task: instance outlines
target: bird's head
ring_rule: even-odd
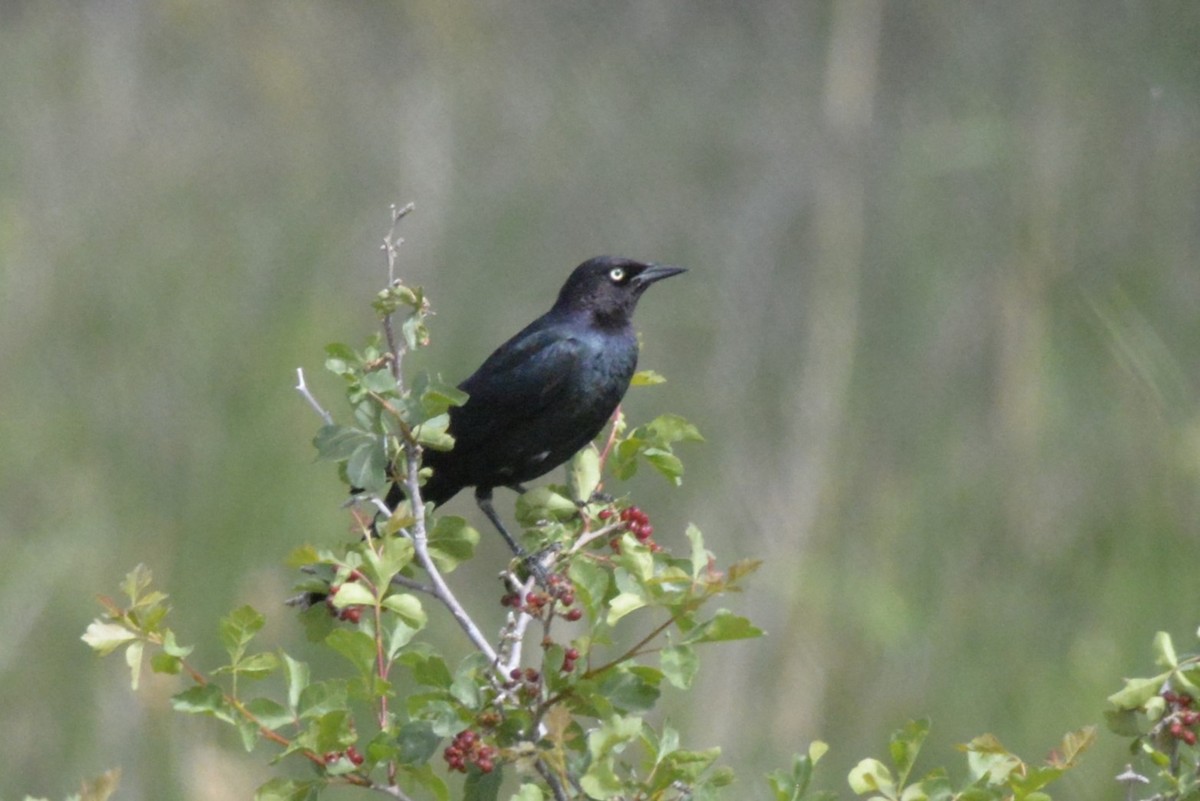
[[[652,283],[685,272],[685,268],[647,263],[619,257],[601,256],[589,260],[576,267],[560,291],[555,309],[590,312],[598,323],[606,325],[623,326],[627,324],[641,295]]]

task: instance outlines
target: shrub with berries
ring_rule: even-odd
[[[1196,699],[1200,689],[1200,654],[1184,656],[1179,655],[1169,634],[1160,631],[1153,640],[1156,661],[1163,671],[1152,677],[1126,679],[1125,687],[1108,698],[1112,707],[1106,714],[1109,728],[1117,734],[1132,738],[1133,753],[1149,763],[1139,769],[1139,763],[1132,764],[1117,779],[1128,785],[1130,799],[1141,797],[1169,801],[1200,796],[1200,748],[1196,748],[1200,718]]]
[[[336,547],[301,546],[287,561],[303,572],[296,599],[312,648],[334,656],[340,671],[322,678],[301,658],[257,641],[266,618],[248,605],[218,621],[227,662],[208,672],[167,626],[166,594],[151,589],[150,571],[139,564],[122,583],[123,602],[103,599],[104,612],[83,637],[101,656],[122,649],[136,690],[144,661],[157,673],[180,676],[186,685],[172,699],[173,708],[233,725],[247,750],[266,745],[271,763],[304,761],[306,771],[290,770],[260,786],[255,801],[315,799],[329,787],[350,787],[403,799],[497,799],[505,770],[515,799],[714,799],[734,778],[715,748],[690,749],[654,709],[664,693],[692,687],[704,646],[761,636],[751,621],[713,602],[741,587],[758,563],[746,560],[719,569],[698,528],[658,533],[641,507],[599,494],[603,481],[627,481],[645,466],[677,486],[684,472],[675,445],[702,440],[694,425],[669,413],[630,429],[619,409],[602,443],[584,448],[567,467],[567,486],[538,486],[517,498],[516,517],[532,557],[488,568],[503,573],[505,618],[498,631],[488,630],[474,603],[482,603],[452,574],[473,555],[480,536],[464,519],[405,502],[389,512],[383,500],[392,481],[404,482],[409,499],[420,494],[422,448],[449,449],[448,411],[467,397],[432,374],[405,375],[404,356],[428,342],[429,301],[422,290],[392,279],[398,247],[395,226],[412,208],[395,210],[385,244],[390,279],[372,302],[383,333],[358,349],[337,343],[327,348],[326,366],[343,384],[349,410],[341,424],[301,382],[298,388],[322,419],[313,445],[341,480],[354,487],[353,534]],[[928,727],[913,722],[891,738],[892,767],[867,759],[849,776],[852,788],[871,797],[910,798],[1035,799],[1090,741],[1069,735],[1056,762],[1030,767],[985,737],[967,749],[989,770],[986,784],[973,776],[959,794],[952,793],[944,770],[931,773],[913,792],[903,788]],[[1195,662],[1178,661],[1144,697],[1141,684],[1121,709],[1148,716],[1157,728],[1141,729],[1148,743],[1163,733],[1181,751],[1195,743]],[[809,789],[812,771],[825,746],[816,742],[785,771],[769,776],[773,798],[802,801],[829,797]],[[660,383],[658,374],[638,373],[633,385]],[[1158,695],[1169,680],[1176,693]]]

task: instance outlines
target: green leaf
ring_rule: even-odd
[[[484,654],[476,652],[469,655],[460,662],[450,687],[451,694],[468,709],[478,709],[482,702],[480,689],[488,684],[491,671],[491,664]]]
[[[615,772],[612,758],[607,758],[592,761],[588,766],[587,770],[580,780],[580,785],[589,798],[600,799],[620,798],[625,788],[623,783]]]
[[[338,586],[337,592],[329,597],[335,608],[342,609],[349,606],[375,606],[375,596],[365,585],[356,581],[348,581]]]
[[[579,515],[579,508],[572,500],[552,486],[544,485],[529,490],[518,496],[516,504],[516,515],[518,522],[526,526],[534,526],[545,520],[564,521],[573,519]]]
[[[464,801],[494,801],[498,798],[502,777],[502,770],[498,767],[490,773],[484,773],[474,768],[470,770],[464,783],[463,794]]]
[[[326,638],[325,643],[336,652],[348,659],[362,675],[369,675],[373,673],[375,666],[376,651],[374,638],[361,630],[345,628],[339,628],[332,631]]]
[[[120,646],[137,639],[138,635],[123,625],[104,621],[96,619],[87,628],[81,639],[102,656],[107,655]]]
[[[630,386],[652,386],[665,383],[667,379],[662,375],[652,370],[643,370],[635,372],[631,380]]]
[[[991,784],[1002,784],[1008,781],[1010,776],[1022,767],[1021,760],[1005,748],[993,735],[985,734],[971,740],[964,747],[968,754],[968,765],[973,778],[986,778]]]
[[[763,635],[762,630],[754,626],[747,618],[736,615],[725,609],[717,610],[715,617],[689,631],[683,642],[695,644],[706,642],[725,641],[759,637]]]
[[[448,414],[439,414],[425,420],[414,427],[414,435],[419,444],[434,450],[445,451],[452,449],[454,442],[453,436],[448,432],[450,419]]]
[[[610,578],[609,571],[594,562],[587,559],[572,559],[568,569],[568,574],[575,587],[577,598],[587,613],[590,619],[594,619],[598,616],[608,590]]]
[[[164,632],[162,647],[165,653],[170,656],[182,659],[187,657],[193,650],[193,646],[180,646],[177,642],[174,633],[169,629]]]
[[[567,483],[570,499],[578,503],[586,503],[591,500],[601,481],[601,469],[599,457],[599,452],[594,443],[589,443],[571,459],[567,469]]]
[[[306,685],[301,691],[297,704],[298,715],[302,718],[318,718],[332,711],[343,710],[347,708],[348,691],[346,682],[341,680],[329,680]]]
[[[215,716],[227,722],[233,722],[231,711],[220,689],[213,684],[194,686],[177,694],[171,698],[171,707],[177,711],[192,714],[202,714]]]
[[[433,730],[433,726],[428,721],[419,720],[405,722],[400,728],[395,739],[399,750],[396,758],[402,763],[414,765],[426,762],[436,752],[441,741],[441,737]]]
[[[889,746],[890,755],[897,772],[897,784],[904,785],[928,734],[930,725],[927,719],[911,721],[891,735]]]
[[[240,661],[237,666],[235,672],[239,675],[252,679],[263,679],[279,668],[279,660],[273,652],[260,652]]]
[[[704,547],[702,531],[693,524],[689,524],[685,533],[691,544],[692,550],[691,558],[693,578],[699,578],[709,567],[714,555]]]
[[[604,721],[600,726],[589,733],[587,745],[588,751],[593,759],[600,759],[614,752],[619,752],[623,750],[625,745],[638,737],[642,729],[642,718],[635,715],[622,716],[614,715]]]
[[[139,688],[141,661],[144,649],[144,643],[140,641],[135,641],[130,643],[125,653],[126,662],[131,671],[131,688],[135,691]]]
[[[596,687],[598,696],[607,701],[619,710],[626,713],[649,712],[662,696],[658,686],[664,674],[651,668],[622,666],[607,673]]]
[[[663,762],[662,788],[678,782],[688,785],[695,783],[703,772],[707,770],[719,758],[721,750],[718,746],[700,751],[686,750],[676,750],[667,755]]]
[[[1107,700],[1118,708],[1127,709],[1136,709],[1140,707],[1153,696],[1157,695],[1170,675],[1168,672],[1152,678],[1142,678],[1126,679],[1125,688],[1109,696]]]
[[[423,685],[440,689],[448,689],[452,681],[452,676],[443,657],[426,644],[419,644],[400,655],[397,661],[401,664],[408,666],[412,671],[414,680]]]
[[[354,449],[346,463],[347,480],[354,486],[373,492],[379,491],[389,483],[388,474],[389,462],[382,439],[373,438],[369,441],[362,443]]]
[[[315,801],[321,783],[316,781],[304,781],[278,778],[270,780],[259,787],[254,795],[254,801]]]
[[[364,555],[372,580],[378,585],[387,584],[414,560],[415,552],[414,544],[410,538],[399,536],[389,536],[379,541],[378,552],[369,548],[364,549]]]
[[[1178,665],[1178,659],[1169,633],[1162,631],[1158,631],[1155,635],[1153,642],[1153,646],[1156,664],[1167,669],[1175,669]]]
[[[247,710],[255,717],[259,724],[269,729],[274,730],[294,722],[294,718],[291,712],[276,701],[263,697],[250,700],[245,705]]]
[[[447,412],[450,407],[462,406],[469,399],[469,395],[457,387],[445,383],[438,377],[432,377],[427,373],[423,372],[414,377],[413,384],[413,393],[418,395],[428,416],[441,415]]]
[[[647,448],[643,453],[644,458],[662,475],[676,485],[680,484],[684,470],[682,461],[672,453],[666,450],[658,448]]]
[[[821,741],[815,741],[809,745],[808,754],[794,756],[791,774],[781,770],[772,772],[767,778],[776,801],[799,801],[804,797],[810,782],[815,765],[828,750],[828,745]]]
[[[333,424],[321,426],[312,443],[317,450],[319,460],[330,461],[343,461],[349,459],[356,449],[365,444],[372,444],[376,439],[364,431],[352,427]]]
[[[428,537],[429,554],[439,569],[444,573],[451,572],[461,563],[470,559],[473,555],[480,538],[479,532],[466,523],[463,517],[447,515],[438,518]]]
[[[424,627],[427,621],[427,615],[419,598],[409,593],[395,593],[384,598],[382,605],[386,609],[396,613],[404,622],[414,629],[418,630]]]
[[[149,587],[152,580],[152,572],[143,564],[139,563],[127,574],[121,585],[121,589],[130,600],[131,605],[137,605],[141,597],[142,592]]]
[[[516,792],[511,796],[510,801],[545,801],[545,796],[542,790],[536,784],[523,784],[518,787]]]
[[[610,601],[608,614],[606,620],[607,625],[612,626],[622,618],[637,609],[644,607],[647,602],[643,596],[629,592],[622,592]]]
[[[234,610],[220,621],[219,628],[220,636],[223,644],[230,657],[231,663],[236,664],[244,654],[245,648],[265,623],[265,618],[253,608],[247,605]]]
[[[698,670],[699,662],[694,650],[690,645],[678,645],[665,648],[660,652],[660,665],[664,675],[673,686],[684,690],[689,689]]]
[[[150,661],[151,669],[156,673],[161,674],[176,675],[182,670],[182,660],[178,657],[172,656],[166,653],[161,652],[153,655]]]
[[[302,693],[309,683],[310,675],[309,666],[305,663],[294,659],[286,653],[282,653],[281,656],[287,688],[289,709],[296,713],[299,706]]]
[[[853,791],[860,796],[869,793],[878,793],[888,798],[895,798],[895,785],[889,770],[883,763],[876,759],[868,758],[860,761],[848,776],[848,781]]]
[[[649,423],[646,427],[651,433],[654,439],[659,442],[672,443],[680,441],[694,441],[701,442],[705,440],[697,428],[680,415],[667,413],[659,416]]]
[[[390,369],[385,367],[362,374],[361,386],[369,392],[380,395],[387,396],[396,392],[397,386],[395,379]]]

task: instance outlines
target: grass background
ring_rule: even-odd
[[[668,544],[695,520],[722,558],[763,557],[767,566],[736,607],[769,631],[769,638],[707,653],[695,693],[667,705],[691,746],[721,745],[747,797],[766,797],[759,776],[817,737],[832,743],[825,785],[845,791],[844,773],[859,757],[883,753],[890,729],[925,714],[935,723],[924,767],[961,762],[952,745],[989,730],[1017,752],[1039,758],[1068,729],[1100,721],[1106,694],[1149,665],[1149,639],[1160,628],[1189,643],[1200,612],[1200,404],[1200,7],[1190,2],[812,2],[608,4],[135,0],[67,4],[28,0],[0,5],[0,658],[0,798],[67,795],[81,778],[121,765],[121,799],[245,798],[269,773],[211,721],[179,720],[164,710],[175,683],[159,680],[132,696],[120,661],[94,659],[78,638],[105,593],[139,560],[173,596],[180,635],[214,647],[216,616],[246,601],[269,613],[267,639],[304,652],[298,625],[278,604],[292,580],[281,558],[299,542],[332,543],[345,534],[341,487],[311,457],[317,419],[291,388],[299,365],[331,406],[338,387],[319,374],[325,342],[360,342],[374,327],[367,302],[384,277],[378,247],[391,201],[418,203],[403,229],[405,277],[428,288],[438,312],[426,363],[455,381],[550,302],[569,269],[588,256],[610,252],[689,266],[688,276],[657,287],[642,302],[643,363],[671,380],[629,398],[633,417],[676,410],[699,424],[709,443],[683,452],[690,473],[679,491],[648,475],[633,487]],[[1116,738],[1105,733],[1062,797],[1116,797],[1112,779],[1127,761]],[[488,541],[477,574],[487,604],[500,543]]]

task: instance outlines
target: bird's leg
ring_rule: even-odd
[[[479,507],[496,528],[505,540],[515,555],[522,558],[527,555],[523,548],[519,545],[507,530],[494,508],[492,501],[492,488],[476,487],[475,497]]]
[[[492,503],[492,488],[477,487],[475,493],[477,504],[503,537],[513,552],[522,562],[538,583],[543,587],[548,586],[549,575],[545,562],[547,555],[557,550],[557,548],[545,549],[532,554],[527,553],[515,540],[504,526]],[[527,489],[519,485],[508,485],[509,488],[519,493],[524,493]]]

